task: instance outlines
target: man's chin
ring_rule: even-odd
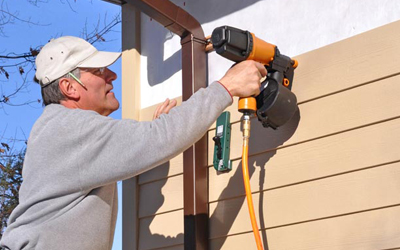
[[[115,99],[115,102],[111,103],[113,104],[111,105],[110,106],[104,115],[107,116],[114,112],[114,111],[118,110],[118,109],[120,105],[118,101],[118,100]]]

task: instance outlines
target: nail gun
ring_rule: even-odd
[[[227,26],[215,28],[211,36],[211,42],[215,51],[220,55],[235,62],[240,62],[246,60],[254,60],[264,64],[268,72],[266,79],[262,83],[260,93],[256,98],[257,108],[256,113],[259,121],[266,127],[271,127],[275,129],[289,121],[297,109],[297,98],[291,91],[294,74],[294,70],[298,65],[297,61],[280,53],[277,46],[266,42],[260,39],[250,32]]]

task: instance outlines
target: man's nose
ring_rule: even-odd
[[[111,70],[107,68],[105,70],[105,74],[107,83],[111,83],[113,81],[117,79],[117,77],[116,73]]]

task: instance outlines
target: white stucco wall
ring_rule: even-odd
[[[361,1],[349,0],[305,0],[301,1],[291,0],[223,0],[216,1],[210,0],[172,0],[175,4],[191,13],[202,24],[205,35],[210,35],[214,28],[224,25],[232,26],[253,32],[256,36],[269,42],[277,45],[281,53],[290,56],[295,56],[344,39],[400,19],[400,0],[365,0]],[[141,104],[142,108],[156,104],[168,98],[173,98],[181,95],[181,63],[180,38],[165,29],[155,21],[142,14],[142,45],[141,68]],[[209,82],[220,79],[233,63],[212,52],[209,56]]]

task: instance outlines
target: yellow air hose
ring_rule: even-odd
[[[248,165],[248,152],[250,132],[250,115],[255,112],[256,108],[256,103],[255,98],[251,97],[249,98],[239,98],[239,111],[243,113],[242,122],[243,139],[242,162],[242,167],[243,177],[246,195],[249,212],[251,222],[253,231],[255,237],[257,248],[259,250],[264,250],[262,243],[255,215],[252,197],[249,178]]]

